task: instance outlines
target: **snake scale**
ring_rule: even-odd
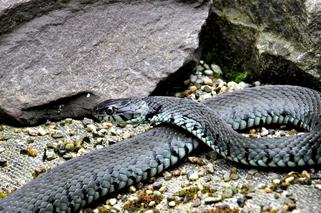
[[[98,105],[95,109],[95,116],[101,119],[105,119],[115,122],[137,123],[148,122],[161,124],[148,131],[129,140],[116,144],[105,149],[94,151],[75,159],[70,160],[42,175],[19,189],[6,198],[0,201],[0,212],[76,212],[99,198],[130,185],[147,179],[158,174],[174,164],[198,147],[201,142],[205,143],[227,159],[247,165],[269,167],[289,167],[321,164],[321,94],[314,90],[296,86],[278,85],[248,88],[244,90],[225,94],[212,98],[202,103],[198,103],[188,99],[180,99],[172,97],[149,97],[108,100]],[[235,131],[257,126],[270,124],[290,124],[307,129],[307,133],[294,136],[275,138],[246,138]]]

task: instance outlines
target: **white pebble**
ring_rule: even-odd
[[[168,203],[169,207],[175,207],[176,205],[175,201],[171,201]]]
[[[260,134],[262,136],[266,136],[270,133],[269,132],[266,128],[262,127]]]
[[[187,175],[189,180],[194,181],[198,179],[199,179],[199,175],[197,171],[193,172],[189,172]]]
[[[117,199],[113,198],[109,200],[109,204],[112,206],[113,206],[117,203]]]

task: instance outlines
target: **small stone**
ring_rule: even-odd
[[[203,159],[198,157],[192,156],[190,157],[188,157],[188,159],[190,162],[198,165],[201,166],[205,165],[205,163]]]
[[[219,94],[221,94],[226,93],[228,91],[228,87],[224,86],[220,89]]]
[[[233,197],[234,193],[232,189],[233,188],[226,188],[223,190],[222,197],[225,198],[229,198]]]
[[[213,80],[209,78],[205,78],[204,80],[203,78],[203,83],[206,85],[213,85]]]
[[[153,213],[155,212],[151,209],[144,211],[144,213]],[[125,212],[127,212],[126,210]]]
[[[210,163],[206,165],[207,172],[211,174],[215,173],[214,172],[214,165],[211,163]]]
[[[32,128],[27,128],[27,131],[30,136],[37,136],[38,135],[38,131],[36,129]]]
[[[192,206],[195,207],[199,207],[201,204],[201,199],[197,197],[197,198],[193,200],[193,202]]]
[[[222,71],[220,67],[219,66],[215,64],[211,64],[211,68],[216,75],[218,76],[222,75]]]
[[[190,81],[193,83],[195,83],[197,80],[197,76],[195,75],[191,75],[190,77]]]
[[[174,201],[170,201],[168,204],[169,207],[175,207],[176,206],[176,202]]]
[[[122,137],[125,141],[126,140],[129,139],[132,135],[128,132],[125,132]]]
[[[151,190],[147,190],[145,191],[147,195],[149,195],[153,194],[153,191]]]
[[[252,84],[255,86],[260,86],[261,84],[261,82],[260,81],[256,81]]]
[[[245,204],[246,199],[242,196],[240,197],[238,197],[237,200],[237,204],[241,207],[243,207]]]
[[[63,138],[63,134],[60,132],[56,132],[52,134],[51,137],[55,139],[62,138]]]
[[[27,138],[26,142],[29,144],[35,142],[35,140],[34,139],[30,137],[31,138]]]
[[[82,122],[83,122],[84,125],[93,124],[93,120],[85,117]]]
[[[189,87],[189,91],[193,93],[196,91],[197,91],[197,87],[194,85],[193,85]]]
[[[112,123],[108,122],[104,122],[103,124],[102,122],[102,127],[106,129],[108,129],[112,127],[114,125]]]
[[[203,87],[202,86],[202,90],[208,93],[209,93],[213,90],[212,89],[210,86],[206,85]]]
[[[167,171],[163,172],[164,179],[166,180],[170,180],[172,178],[172,174]]]
[[[223,179],[226,183],[227,182],[231,180],[230,175],[229,171],[228,173],[227,171],[225,174],[224,172]]]
[[[167,191],[167,187],[166,186],[163,186],[158,190],[162,193]]]
[[[73,120],[72,118],[66,118],[65,120],[65,124],[72,124]]]
[[[129,192],[133,193],[137,191],[136,187],[134,186],[130,186],[129,188]]]
[[[180,171],[178,170],[174,170],[173,172],[173,176],[176,177],[176,176],[180,176]]]
[[[154,201],[150,201],[148,205],[150,207],[152,207],[156,205],[156,202]]]
[[[294,129],[293,129],[289,131],[289,135],[292,136],[296,135],[298,132]]]
[[[5,148],[1,147],[0,148],[0,153],[4,152],[5,150]]]
[[[156,190],[157,191],[153,191],[153,195],[158,197],[161,196],[161,192]]]
[[[86,127],[86,128],[89,132],[96,133],[97,131],[97,130],[96,126],[92,124],[88,124]]]
[[[281,182],[281,180],[279,179],[273,179],[272,181],[273,185],[279,185]]]
[[[204,74],[210,76],[212,76],[214,72],[212,70],[206,69],[208,70],[204,70]]]
[[[37,150],[31,147],[27,147],[27,149],[23,149],[19,152],[22,154],[25,154],[31,156],[32,157],[36,157],[38,154]]]
[[[155,184],[154,182],[152,186],[154,190],[158,190],[162,187],[162,183],[160,182],[155,182]]]
[[[289,185],[292,183],[293,183],[293,182],[295,179],[295,177],[291,176],[289,178],[288,176],[285,180],[285,183]]]
[[[222,196],[218,195],[214,197],[208,197],[204,199],[205,204],[209,204],[216,203],[222,201]]]
[[[58,157],[56,153],[51,149],[46,149],[45,152],[45,160],[51,161],[52,160],[56,159]]]
[[[266,193],[272,193],[274,191],[269,187],[265,187],[264,190]]]
[[[117,199],[113,198],[109,200],[109,204],[112,206],[113,206],[117,203]]]
[[[267,129],[263,127],[262,128],[260,134],[262,136],[267,136],[269,133],[268,129]]]
[[[75,148],[74,143],[72,142],[68,142],[67,144],[66,142],[64,149],[65,147],[65,150],[69,152],[74,150]]]
[[[195,180],[199,179],[199,175],[197,171],[191,171],[187,173],[187,176],[188,180],[193,181],[197,181]]]
[[[41,136],[44,136],[48,134],[49,132],[44,129],[44,128],[40,128],[39,127],[38,132]]]

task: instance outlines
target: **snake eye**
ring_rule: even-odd
[[[114,107],[109,107],[106,109],[106,113],[109,115],[112,115],[114,113],[115,109]]]

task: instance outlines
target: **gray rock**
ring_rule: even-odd
[[[236,70],[249,71],[254,74],[254,78],[258,78],[264,83],[296,84],[321,89],[321,21],[321,4],[317,1],[310,0],[298,1],[292,1],[288,0],[282,1],[261,1],[257,0],[251,1],[219,0],[214,0],[206,30],[201,38],[204,46],[204,54],[213,59],[223,68],[223,72],[230,70]]]
[[[198,57],[196,51],[199,46],[198,36],[202,26],[208,15],[208,5],[194,1],[180,2],[172,0],[151,2],[147,1],[96,1],[92,0],[82,1],[61,1],[49,3],[39,0],[5,1],[0,10],[0,40],[0,116],[3,120],[23,124],[34,124],[47,120],[58,120],[65,117],[81,117],[89,114],[90,109],[98,102],[106,98],[116,98],[130,96],[147,95],[154,91],[159,82],[178,70],[183,75],[188,75],[187,69],[195,65]],[[21,22],[13,24],[16,17],[21,17]]]

